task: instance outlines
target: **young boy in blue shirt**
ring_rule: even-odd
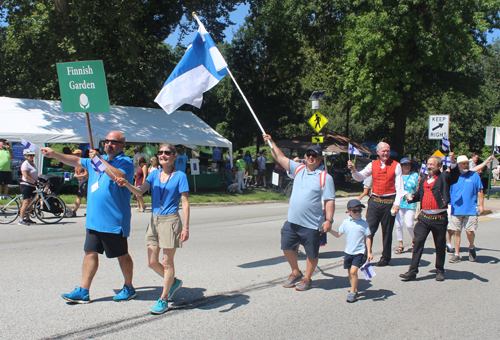
[[[340,226],[338,231],[330,231],[331,234],[338,238],[343,234],[346,234],[346,243],[344,263],[344,269],[347,269],[349,279],[351,286],[351,290],[347,298],[347,302],[355,302],[358,298],[357,283],[358,285],[358,270],[363,264],[363,259],[366,248],[367,250],[367,261],[373,260],[373,256],[371,252],[372,244],[372,240],[368,237],[371,233],[367,222],[361,218],[362,208],[366,207],[358,200],[350,200],[347,205],[347,212],[350,216],[349,218],[344,220]]]

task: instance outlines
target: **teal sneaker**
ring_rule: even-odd
[[[66,300],[73,303],[85,304],[90,302],[89,294],[89,290],[81,287],[76,287],[71,293],[67,294],[61,294],[61,297]]]
[[[127,301],[136,297],[137,296],[136,292],[134,288],[130,286],[124,285],[122,289],[113,299],[115,301],[119,302],[123,301]]]
[[[168,300],[172,299],[177,290],[179,290],[182,286],[183,282],[180,280],[176,278],[174,278],[175,281],[173,285],[172,285],[167,298]]]
[[[168,302],[164,300],[160,297],[156,303],[150,310],[151,313],[154,314],[161,314],[165,313],[168,309]]]

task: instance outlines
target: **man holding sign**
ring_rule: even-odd
[[[89,153],[90,159],[58,153],[47,147],[41,149],[45,157],[54,158],[66,164],[76,167],[83,167],[89,172],[88,197],[86,225],[86,238],[84,248],[85,254],[82,272],[82,279],[79,287],[69,294],[61,294],[64,299],[73,303],[90,303],[89,290],[93,279],[98,268],[99,259],[98,254],[106,253],[107,258],[118,258],[125,280],[123,288],[113,299],[117,301],[123,301],[131,299],[136,296],[135,290],[132,285],[133,269],[133,262],[128,252],[127,238],[130,232],[131,211],[130,206],[130,191],[114,182],[115,178],[125,178],[129,182],[133,181],[134,167],[131,159],[124,155],[125,137],[121,131],[112,131],[107,136],[105,142],[105,149],[108,156],[100,156],[96,150],[91,149]]]

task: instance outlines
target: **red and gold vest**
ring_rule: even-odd
[[[436,183],[437,175],[434,176],[435,181],[431,182],[433,183],[428,183],[426,178],[424,181],[424,187],[423,185],[424,192],[422,200],[422,210],[433,210],[440,209],[431,190],[434,184]]]
[[[382,163],[379,159],[372,162],[372,173],[373,183],[372,192],[376,195],[381,196],[396,193],[395,184],[395,171],[396,167],[399,163],[391,159],[389,159],[385,162],[385,166],[382,170],[380,167]]]

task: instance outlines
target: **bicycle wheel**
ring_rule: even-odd
[[[4,200],[3,196],[0,200],[0,224],[8,224],[14,222],[20,213],[19,204],[16,199],[12,198],[5,198]]]
[[[52,224],[56,223],[60,221],[65,217],[66,211],[66,207],[64,202],[58,197],[54,195],[49,194],[40,199],[36,204],[35,209],[35,213],[37,218],[42,222],[48,224]]]

